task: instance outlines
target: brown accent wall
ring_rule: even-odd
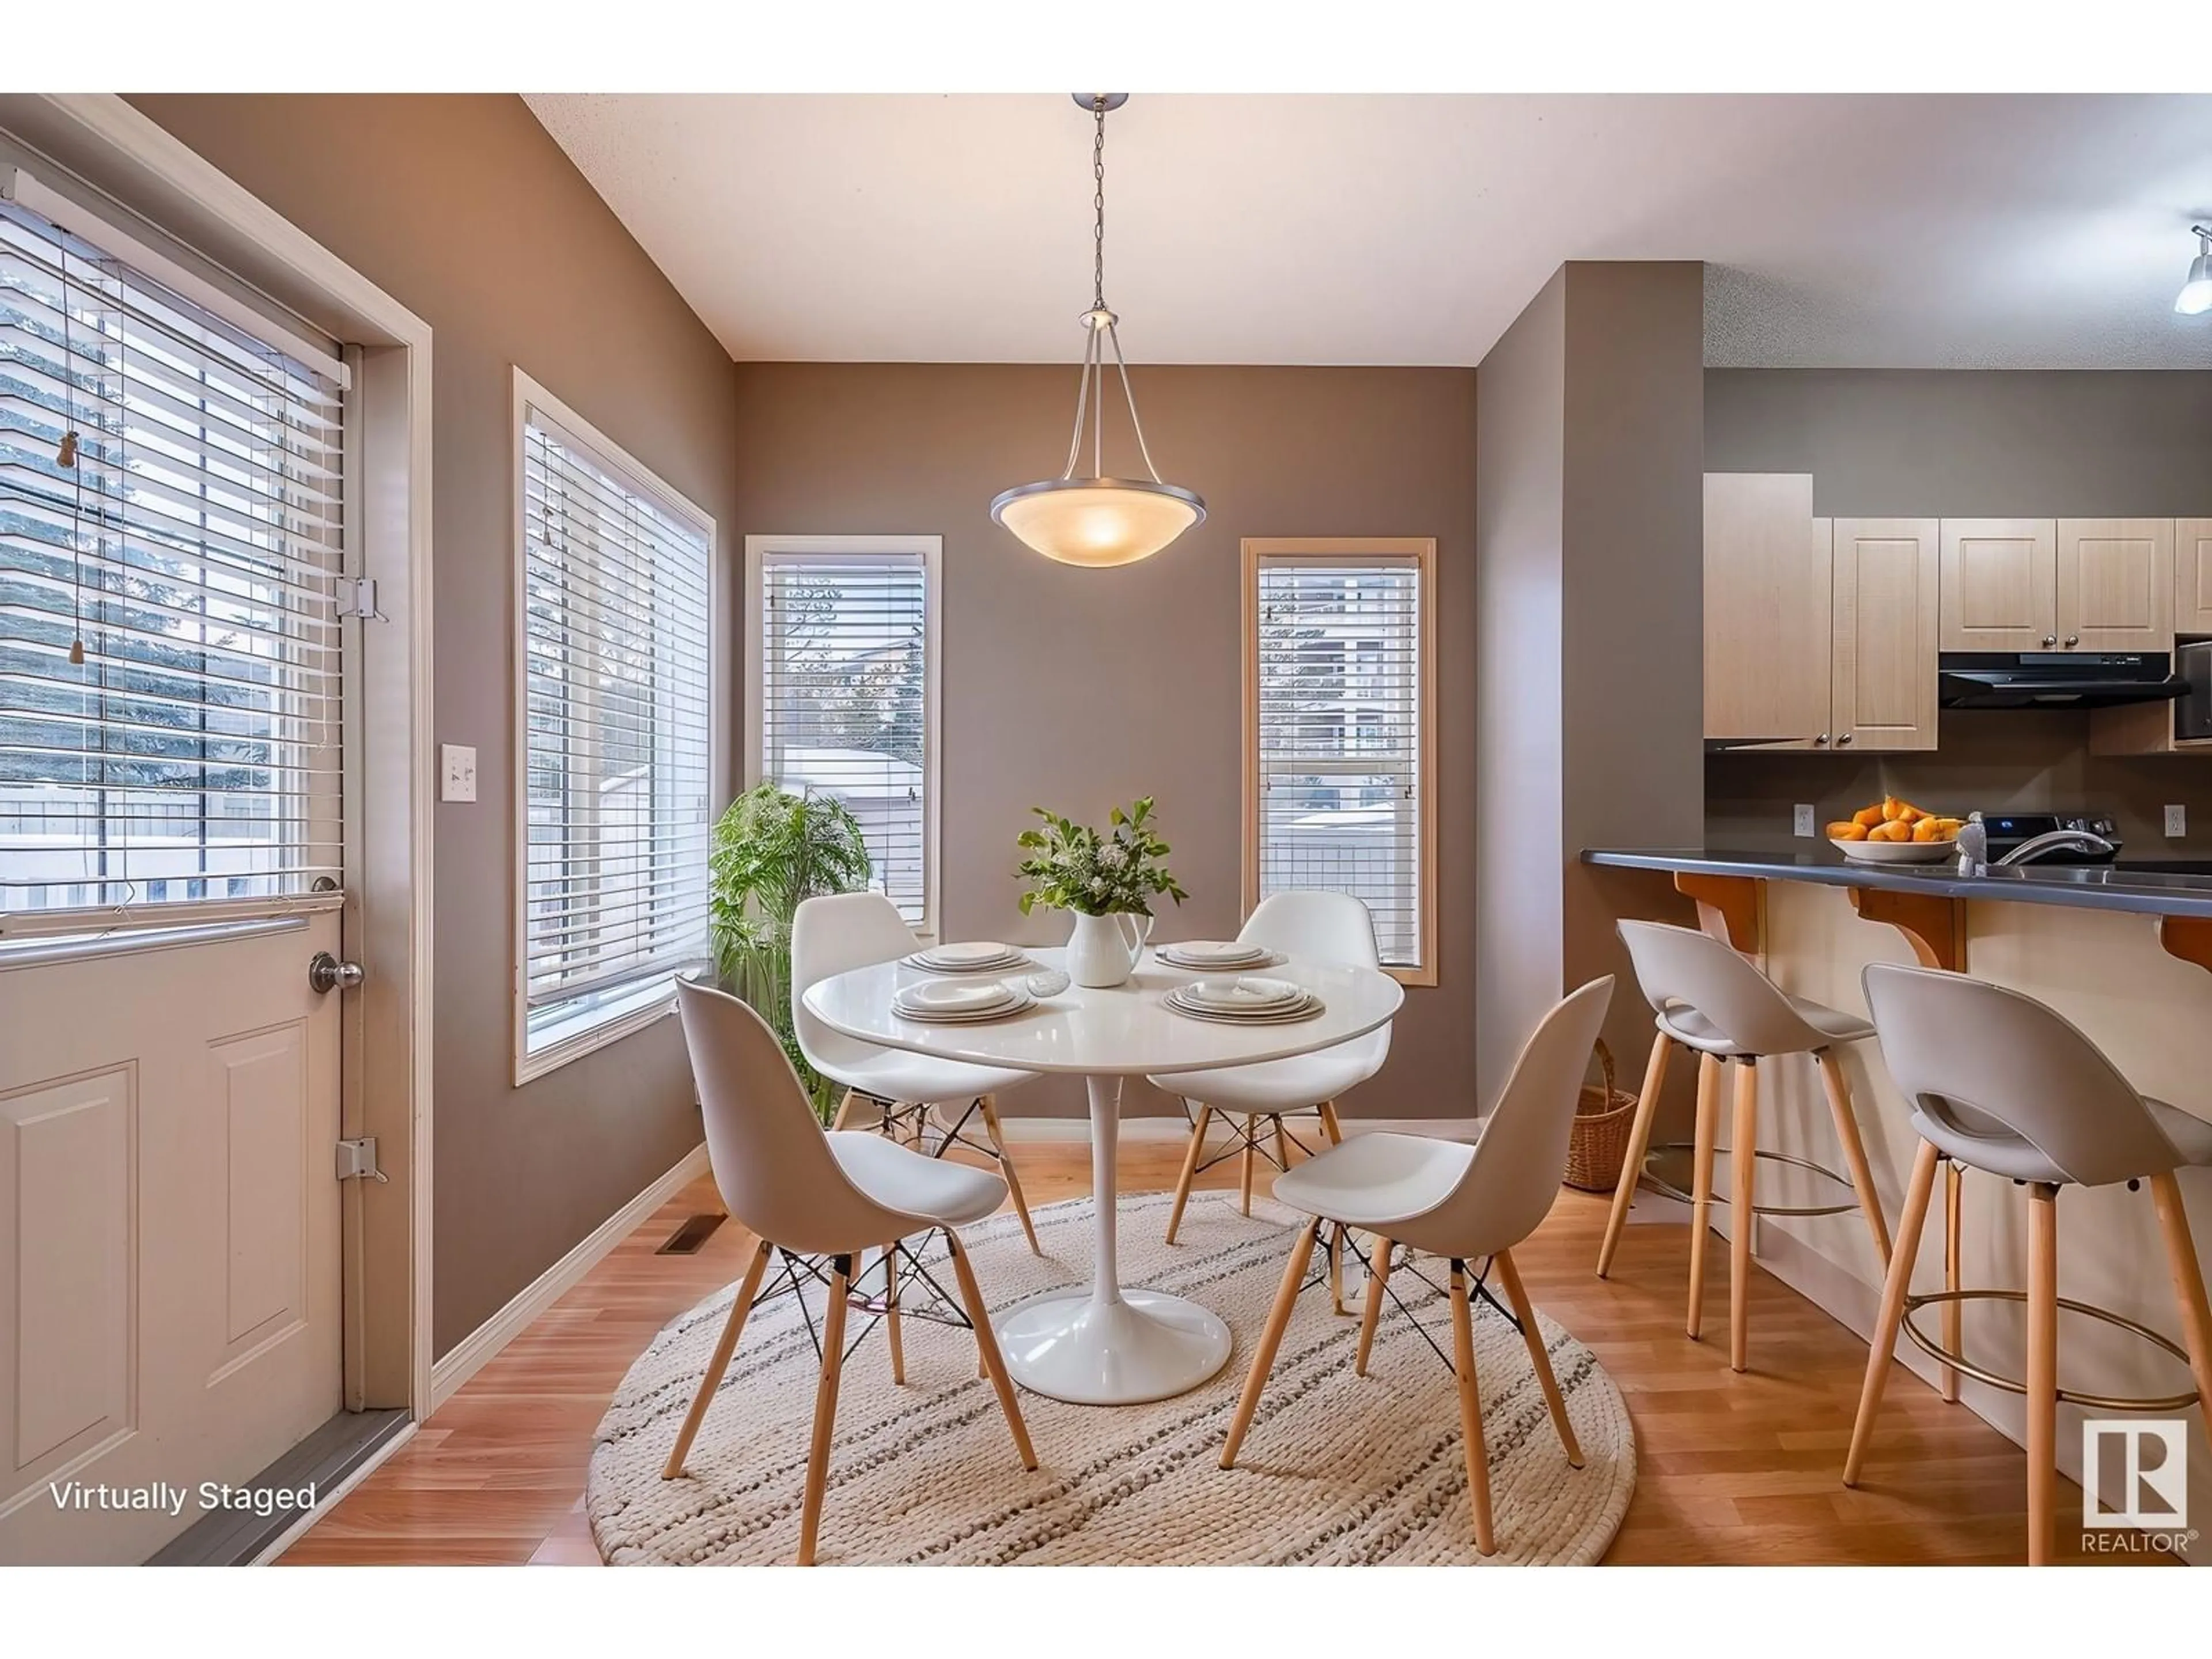
[[[437,807],[435,849],[434,1348],[442,1355],[700,1140],[681,1033],[672,1018],[518,1090],[511,1087],[513,805],[511,372],[519,365],[714,515],[733,548],[735,426],[732,368],[725,353],[522,104],[514,96],[160,96],[131,102],[431,323],[434,340],[434,659],[437,737],[478,748],[479,800]]]
[[[1470,847],[1474,814],[1475,377],[1471,370],[1140,366],[1132,373],[1151,448],[1166,476],[1206,497],[1207,520],[1150,562],[1104,572],[1070,568],[1038,557],[988,519],[989,500],[1008,485],[1055,473],[1064,459],[1076,375],[1069,366],[740,364],[735,533],[934,533],[945,538],[943,917],[947,935],[1061,943],[1066,919],[1018,915],[1014,840],[1033,805],[1098,821],[1112,805],[1151,793],[1190,902],[1163,915],[1161,937],[1228,937],[1239,926],[1242,835],[1241,537],[1432,536],[1437,539],[1439,985],[1409,990],[1386,1072],[1352,1096],[1347,1109],[1379,1117],[1471,1114],[1475,934]],[[1059,1115],[1081,1109],[1081,1090],[1068,1079],[1046,1079],[1003,1100],[1008,1115]],[[1146,1085],[1126,1104],[1133,1113],[1173,1109]],[[1109,404],[1109,454],[1127,436]]]

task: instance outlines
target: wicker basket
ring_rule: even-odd
[[[1593,1051],[1603,1077],[1601,1085],[1586,1085],[1582,1089],[1571,1128],[1565,1184],[1581,1190],[1611,1193],[1620,1181],[1638,1097],[1617,1087],[1613,1060],[1607,1045],[1600,1039]]]

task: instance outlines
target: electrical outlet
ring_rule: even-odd
[[[1793,810],[1793,835],[1801,838],[1814,838],[1816,834],[1816,814],[1814,804],[1796,804]]]
[[[477,750],[472,746],[447,744],[441,746],[442,777],[441,799],[447,802],[473,803],[477,799]]]
[[[2187,835],[2185,805],[2178,804],[2170,804],[2164,806],[2164,835],[2169,838],[2183,838]]]

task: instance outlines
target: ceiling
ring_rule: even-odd
[[[1474,365],[1563,260],[1701,259],[1708,262],[1706,359],[1713,366],[2212,368],[2212,315],[2179,319],[2170,309],[2196,246],[2189,222],[2212,217],[2212,98],[2167,96],[1137,96],[1107,121],[1107,290],[1131,355],[1143,362]],[[1058,362],[1076,357],[1091,285],[1090,120],[1062,94],[1028,95],[532,95],[534,112],[737,360]]]

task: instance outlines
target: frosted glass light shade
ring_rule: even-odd
[[[2193,315],[2212,310],[2212,253],[2202,253],[2192,261],[2188,279],[2175,302],[2174,309],[2178,313]]]
[[[1152,482],[1108,478],[1052,480],[1022,485],[1002,493],[991,503],[991,516],[1035,551],[1062,563],[1089,567],[1110,567],[1135,562],[1157,553],[1206,517],[1204,503],[1195,494],[1176,486]]]

